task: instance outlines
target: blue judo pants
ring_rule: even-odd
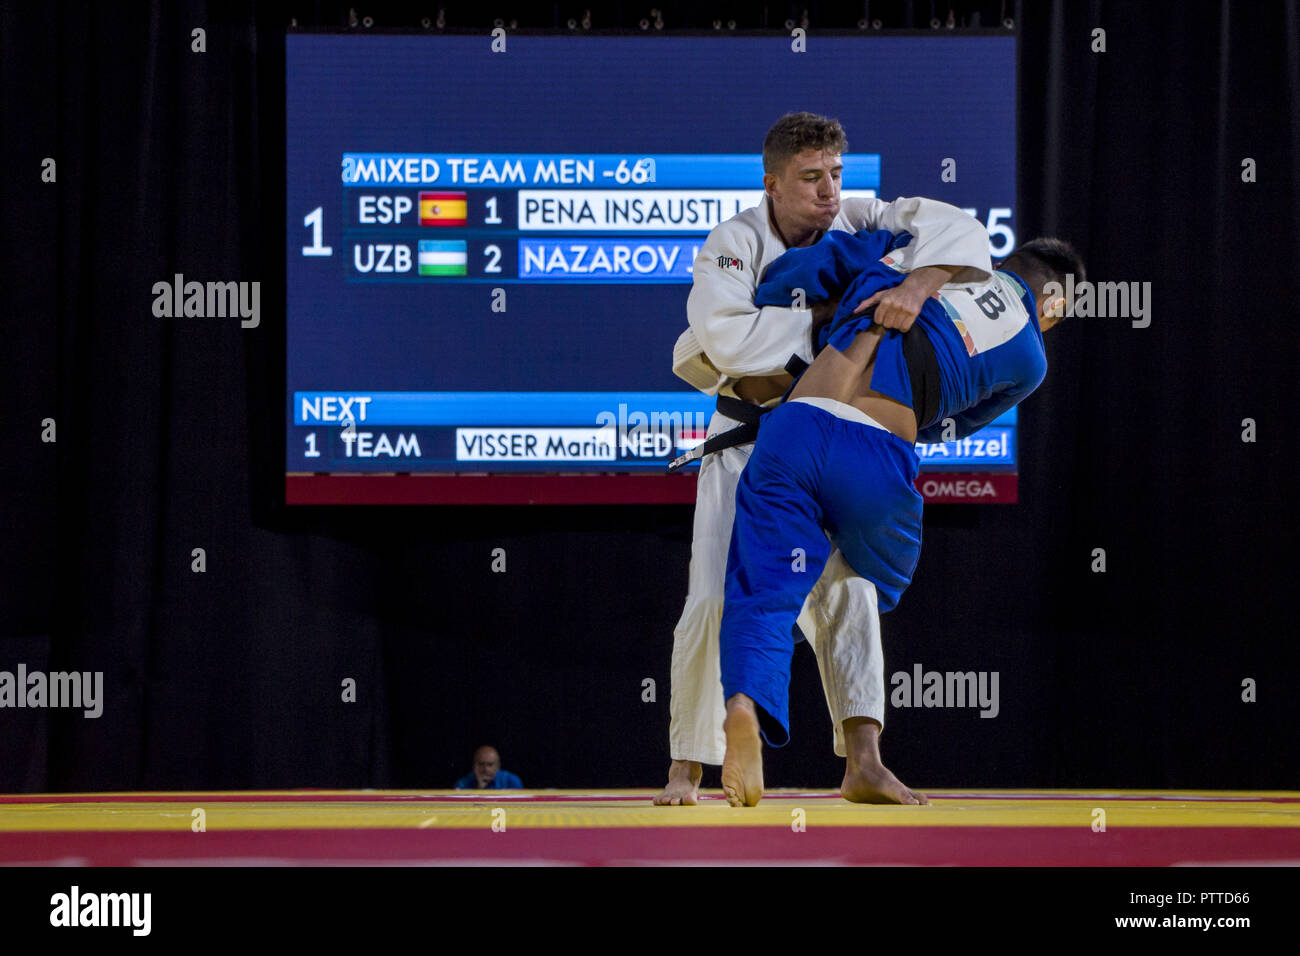
[[[855,572],[876,584],[879,612],[891,611],[910,582],[920,555],[923,499],[914,487],[919,461],[911,444],[882,428],[836,415],[807,401],[793,400],[764,415],[751,458],[740,477],[729,553],[720,639],[721,673],[725,699],[742,692],[756,701],[763,738],[774,748],[788,744],[788,694],[794,625],[804,601],[821,574],[834,542]],[[855,410],[837,403],[828,403],[853,415]]]

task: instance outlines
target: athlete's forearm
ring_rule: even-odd
[[[951,281],[956,274],[963,270],[963,266],[933,265],[916,268],[910,272],[901,285],[909,291],[914,291],[926,298],[930,297],[944,285]]]
[[[861,313],[874,306],[873,321],[884,328],[907,332],[928,300],[938,289],[964,268],[960,266],[937,265],[917,268],[909,273],[898,285],[877,292],[857,305],[853,314]]]

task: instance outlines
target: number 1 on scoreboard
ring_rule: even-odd
[[[323,209],[318,206],[304,218],[302,225],[312,227],[312,245],[302,247],[302,256],[332,256],[332,247],[322,245],[322,233]]]

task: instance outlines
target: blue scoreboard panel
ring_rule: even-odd
[[[929,196],[961,206],[987,224],[995,257],[1014,246],[1014,37],[813,37],[802,54],[780,37],[517,36],[494,52],[491,37],[291,34],[286,41],[287,350],[286,465],[290,501],[691,501],[693,477],[665,473],[667,463],[702,440],[713,402],[671,375],[672,345],[683,328],[693,260],[710,229],[763,199],[760,147],[768,127],[784,112],[804,109],[840,118],[848,137],[843,196]],[[1015,421],[1010,415],[966,443],[917,447],[927,473],[949,471],[944,488],[966,487],[955,499],[1002,500],[1014,495]]]

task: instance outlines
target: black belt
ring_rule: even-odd
[[[761,417],[776,406],[762,407],[733,397],[718,395],[716,405],[718,412],[741,423],[736,427],[710,437],[705,442],[668,464],[668,471],[673,472],[704,456],[726,448],[754,442],[757,437]],[[808,364],[797,355],[792,355],[784,369],[796,379],[808,368]]]
[[[942,398],[939,367],[933,345],[921,326],[915,323],[902,337],[902,352],[911,383],[912,397],[912,407],[916,418],[918,430],[926,428],[939,413]]]
[[[909,374],[912,396],[912,406],[919,430],[928,426],[938,415],[942,398],[939,367],[933,345],[921,326],[914,324],[902,337],[903,358]],[[719,433],[669,464],[668,471],[673,472],[704,456],[726,448],[754,442],[757,437],[761,417],[776,406],[761,407],[739,399],[719,395],[717,399],[717,412],[742,423],[735,428]],[[797,380],[809,366],[798,355],[792,355],[785,370]]]

